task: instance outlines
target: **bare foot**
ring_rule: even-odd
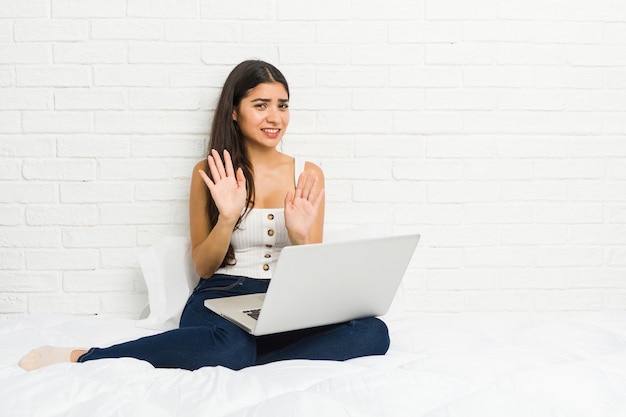
[[[77,362],[78,358],[83,354],[86,353],[86,350],[64,347],[43,346],[34,350],[33,350],[26,355],[19,361],[18,365],[25,370],[30,371],[46,366],[57,363],[68,362]]]

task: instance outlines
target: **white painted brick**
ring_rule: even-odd
[[[533,295],[531,292],[523,291],[474,291],[468,294],[466,304],[467,310],[472,311],[490,312],[491,311],[528,311],[533,306]]]
[[[569,290],[571,291],[541,291],[535,294],[535,309],[539,311],[563,311],[572,310],[579,311],[590,310],[592,311],[601,310],[603,306],[603,293],[598,291]]]
[[[96,294],[78,294],[80,295],[58,293],[49,295],[37,294],[33,294],[28,300],[28,313],[33,314],[50,313],[59,314],[95,315],[101,313],[100,302],[100,296]]]
[[[569,185],[569,198],[574,201],[589,202],[595,202],[599,201],[610,202],[621,202],[626,201],[626,183],[622,182],[606,182],[590,181],[576,182],[572,181]]]
[[[364,66],[342,70],[320,70],[317,74],[317,84],[324,87],[339,87],[343,88],[350,87],[362,87],[366,88],[383,87],[386,85],[386,70],[383,68],[373,68]]]
[[[349,46],[339,45],[314,45],[283,45],[278,47],[278,54],[281,64],[306,64],[311,62],[315,62],[319,64],[346,65],[350,63],[350,50]],[[266,54],[270,56],[268,52]]]
[[[203,63],[211,65],[217,64],[226,65],[234,66],[244,60],[249,59],[260,59],[269,62],[276,62],[279,56],[278,47],[273,45],[261,44],[225,43],[213,43],[202,47],[201,57]],[[289,61],[284,63],[290,63]]]
[[[545,158],[549,157],[556,158],[561,158],[569,154],[570,145],[573,140],[570,136],[562,136],[540,135],[535,136],[527,135],[513,135],[509,136],[498,136],[498,140],[495,143],[498,155],[503,158]]]
[[[111,18],[126,16],[126,0],[113,0],[105,2],[101,2],[96,0],[52,0],[52,17],[66,18],[84,18],[88,17],[103,18]]]
[[[626,205],[622,204],[605,204],[605,211],[606,221],[611,224],[616,223],[626,223]]]
[[[542,224],[591,224],[603,222],[603,205],[598,203],[592,204],[574,204],[556,203],[554,204],[537,204],[536,209],[536,222]]]
[[[0,46],[0,64],[45,64],[49,62],[49,52],[45,45],[35,44],[22,44],[2,43]]]
[[[15,84],[14,79],[14,72],[12,68],[0,66],[0,86],[5,87],[9,86],[13,86]]]
[[[496,52],[496,61],[498,64],[505,65],[566,65],[567,47],[562,45],[544,44],[528,44],[510,44],[498,46]]]
[[[122,182],[78,182],[76,183],[64,183],[60,185],[60,201],[65,204],[72,203],[111,203],[116,202],[123,203],[131,202],[133,198],[133,184]]]
[[[561,181],[525,181],[523,182],[507,182],[500,185],[499,197],[503,201],[562,201],[568,200],[568,186],[567,182]]]
[[[103,19],[99,20],[90,20],[90,26],[91,30],[90,35],[91,39],[100,40],[160,40],[164,38],[164,30],[162,22],[150,19]]]
[[[388,45],[380,49],[373,48],[372,45],[358,45],[352,47],[350,55],[352,64],[359,65],[419,65],[424,63],[424,57],[425,53],[423,45],[413,44],[399,44],[395,45]]]
[[[424,92],[424,109],[429,110],[488,110],[493,109],[496,103],[496,93],[489,90],[445,90],[428,90]]]
[[[480,226],[458,226],[429,226],[423,233],[426,237],[425,239],[430,247],[465,247],[488,246],[493,246],[497,244],[498,240],[498,230],[497,226],[490,225]]]
[[[91,83],[91,69],[85,66],[67,65],[56,65],[42,66],[37,65],[33,66],[18,66],[16,69],[16,84],[20,87],[89,87]]]
[[[530,40],[531,29],[532,25],[528,22],[523,22],[508,20],[469,21],[465,20],[462,24],[462,37],[464,41],[475,42],[495,41],[502,42],[526,42]]]
[[[426,154],[428,158],[490,158],[495,156],[495,145],[497,141],[493,137],[487,136],[474,136],[470,135],[456,136],[439,136],[428,138],[426,145]]]
[[[626,88],[626,73],[623,71],[618,69],[612,70],[607,70],[603,68],[603,71],[606,75],[606,79],[605,83],[608,88]]]
[[[600,22],[536,22],[532,24],[530,41],[534,42],[557,43],[563,43],[567,44],[576,43],[581,43],[585,44],[594,43],[599,43],[603,42],[604,25]]]
[[[5,182],[1,184],[2,190],[0,194],[0,203],[49,203],[58,201],[58,195],[57,186],[53,183],[43,184],[45,183],[19,182],[14,181],[10,182]]]
[[[24,266],[24,254],[22,250],[16,249],[0,249],[0,265],[2,265],[3,270],[22,270]]]
[[[425,202],[426,198],[426,185],[407,181],[397,181],[390,183],[386,181],[356,181],[353,186],[353,200],[359,202]]]
[[[200,58],[202,53],[200,45],[180,43],[156,43],[152,42],[146,43],[134,43],[130,44],[128,55],[128,59],[130,63],[147,64],[195,64],[200,63]]]
[[[30,136],[32,135],[22,135],[16,136],[4,135],[0,135],[0,157],[52,157],[56,155],[55,140],[54,138],[47,139],[40,137],[43,135]]]
[[[527,246],[536,245],[566,245],[569,239],[569,228],[565,225],[534,225],[522,224],[524,225],[505,224],[500,227],[499,241],[501,245],[508,246],[512,246],[523,245]]]
[[[626,122],[625,118],[626,116],[626,112],[608,112],[603,114],[603,129],[604,133],[609,134],[622,134],[626,133]]]
[[[307,21],[312,20],[347,20],[351,15],[351,1],[347,0],[322,0],[315,2],[298,3],[287,0],[277,0],[278,20],[303,20]],[[328,12],[332,9],[332,13]]]
[[[7,42],[5,43],[12,42],[14,39],[14,23],[11,21],[7,19],[6,21],[2,22],[0,22],[0,42]]]
[[[462,0],[425,0],[426,19],[462,20],[491,20],[497,17],[498,8],[496,0],[477,0],[470,2],[466,2]]]
[[[81,133],[93,131],[94,120],[91,114],[83,112],[29,112],[22,112],[22,121],[23,131],[27,133]]]
[[[171,223],[174,218],[174,209],[171,205],[155,204],[102,204],[100,207],[100,220],[103,225],[129,225],[152,224],[162,224]]]
[[[62,234],[63,246],[67,248],[117,248],[130,247],[134,246],[136,234],[134,228],[123,226],[118,227],[93,227],[87,228],[83,227],[75,228],[64,228]]]
[[[355,19],[362,20],[374,20],[378,19],[387,20],[414,19],[422,20],[424,17],[424,0],[388,0],[383,8],[377,0],[357,0],[353,2],[352,11],[352,15]]]
[[[215,42],[231,42],[242,37],[241,32],[251,27],[256,28],[250,32],[255,32],[259,35],[267,35],[259,31],[259,26],[253,26],[252,22],[245,24],[244,29],[239,22],[233,21],[214,21],[208,22],[205,20],[178,20],[166,22],[165,28],[165,39],[169,41],[179,42],[186,41],[205,41],[210,39]],[[255,41],[255,38],[251,37],[249,41]],[[262,39],[256,39],[257,42]]]
[[[570,270],[566,269],[556,269],[552,268],[543,270],[528,268],[517,268],[515,269],[505,269],[501,270],[498,285],[499,288],[508,290],[511,289],[567,289],[570,284]]]
[[[144,136],[132,138],[132,156],[136,158],[152,158],[156,157],[171,158],[190,157],[199,160],[203,158],[205,153],[205,137],[201,136],[179,136],[169,135],[165,138],[161,136]]]
[[[3,91],[2,95],[0,97],[0,110],[47,110],[50,108],[49,103],[49,95],[47,91],[38,89],[28,90],[7,90],[9,89]]]
[[[626,267],[626,247],[615,247],[617,248],[612,248],[608,250],[607,259],[607,264],[612,267]]]
[[[202,105],[203,97],[197,91],[179,90],[138,90],[129,93],[129,105],[131,109],[144,110],[199,110]]]
[[[131,270],[98,270],[96,271],[68,271],[63,274],[63,290],[70,292],[92,293],[109,292],[131,292],[135,289],[134,282],[138,277],[136,272]]]
[[[93,158],[102,158],[129,157],[131,150],[130,139],[127,137],[118,137],[114,135],[109,136],[105,135],[72,135],[65,137],[59,137],[57,140],[57,153],[59,157],[66,158],[88,157]]]
[[[486,247],[482,248],[465,248],[465,261],[467,266],[474,267],[485,268],[490,267],[494,268],[505,267],[530,267],[533,263],[533,254],[532,249],[525,247]]]
[[[13,295],[0,295],[0,314],[15,313],[25,313],[27,310],[27,299],[25,296]]]
[[[21,225],[25,224],[25,219],[24,208],[18,205],[8,205],[2,204],[0,207],[0,225],[5,226],[14,226]]]
[[[343,22],[328,21],[315,24],[315,39],[318,43],[327,44],[370,45],[370,48],[375,45],[384,47],[387,39],[388,25],[384,22],[359,21]]]
[[[0,247],[11,248],[52,248],[60,246],[61,240],[61,232],[56,228],[43,228],[21,227],[4,227],[0,239]]]
[[[127,107],[125,94],[119,90],[87,89],[63,89],[54,92],[55,109],[62,110],[122,110]]]
[[[377,133],[384,134],[390,130],[392,121],[391,113],[384,112],[364,111],[339,111],[331,112],[321,111],[317,113],[316,126],[317,132],[337,135],[338,134],[372,134]]]
[[[495,66],[465,66],[463,69],[463,85],[466,87],[496,87],[519,88],[527,88],[533,85],[535,78],[532,71],[527,67],[518,65],[512,66],[497,65]]]
[[[16,111],[4,111],[0,113],[0,133],[19,133],[21,125],[20,120],[20,113]]]
[[[418,111],[405,111],[401,112],[397,111],[393,113],[393,132],[401,133],[405,134],[410,133],[429,134],[452,133],[461,131],[462,127],[462,117],[461,113],[451,112],[438,112],[432,111],[428,112]]]
[[[432,270],[427,272],[427,288],[430,290],[444,291],[465,290],[476,290],[495,289],[499,274],[496,270],[482,269],[474,270]]]
[[[603,265],[604,253],[603,248],[590,246],[588,247],[538,248],[535,251],[535,260],[537,266],[544,267],[582,267],[599,266]]]
[[[623,289],[626,285],[623,279],[625,270],[622,268],[568,268],[563,270],[563,275],[567,276],[568,280],[569,286],[573,288],[585,288],[589,289],[598,288],[618,288]]]
[[[533,223],[534,219],[534,213],[533,206],[529,204],[502,204],[473,204],[465,205],[465,219],[467,223],[474,224],[524,224]]]
[[[481,160],[475,159],[467,159],[465,162],[465,175],[468,180],[528,180],[533,178],[533,161],[518,159]]]
[[[569,45],[566,49],[567,60],[569,64],[576,66],[624,66],[626,63],[626,45]]]
[[[21,18],[25,17],[29,18],[48,17],[50,12],[50,5],[48,0],[34,0],[26,2],[19,0],[4,0],[0,5],[0,17],[14,17]]]
[[[106,294],[102,296],[102,309],[103,313],[114,313],[123,317],[127,317],[137,319],[139,315],[145,307],[148,301],[148,296],[145,294]]]
[[[28,225],[35,226],[53,225],[84,226],[96,224],[98,215],[96,206],[92,205],[74,205],[70,204],[56,205],[38,205],[30,204],[26,209],[26,220]]]
[[[26,272],[18,271],[14,272],[0,272],[0,292],[17,293],[46,292],[52,292],[58,289],[58,273],[33,272],[31,271]],[[2,303],[0,300],[0,306]]]
[[[73,20],[25,19],[16,21],[14,32],[15,34],[15,41],[20,42],[25,42],[48,41],[52,42],[57,41],[64,42],[83,41],[87,39],[89,26],[87,21]]]
[[[609,162],[607,168],[607,176],[609,179],[626,180],[626,160],[622,159]]]
[[[218,20],[243,20],[247,21],[252,20],[257,20],[266,21],[272,19],[276,13],[276,2],[271,0],[262,0],[251,3],[244,0],[235,0],[227,2],[223,2],[218,0],[201,0],[200,5],[201,17],[205,19]]]
[[[428,199],[429,203],[469,203],[492,202],[497,201],[497,194],[498,188],[497,184],[486,182],[444,182],[438,183],[432,182],[428,184]]]
[[[599,246],[604,244],[609,245],[626,245],[626,225],[608,224],[603,224],[601,225],[574,225],[570,226],[570,242],[575,245],[597,245]]]
[[[442,313],[459,312],[464,311],[464,297],[462,293],[457,291],[434,291],[430,292],[424,291],[407,291],[405,294],[405,303],[407,311],[412,312]]]
[[[168,75],[168,71],[164,66],[142,65],[123,66],[101,65],[96,65],[93,69],[94,85],[99,86],[151,87],[167,85]]]
[[[459,268],[464,265],[463,253],[463,249],[457,248],[434,248],[418,247],[411,263],[412,266],[422,268],[432,268],[436,269],[441,268]]]
[[[156,182],[152,181],[149,183],[136,185],[134,196],[137,201],[162,201],[181,200],[187,202],[189,197],[189,180],[184,181],[168,182]]]
[[[462,74],[460,68],[443,66],[439,67],[430,65],[427,67],[391,67],[389,70],[389,86],[394,87],[402,88],[413,87],[452,88],[457,87],[461,84]]]
[[[394,135],[383,140],[378,136],[371,136],[357,136],[355,141],[354,154],[357,158],[362,157],[378,157],[401,158],[416,158],[423,159],[425,156],[425,138],[412,135]]]
[[[395,207],[394,219],[397,224],[427,224],[431,225],[436,224],[449,224],[458,225],[463,222],[463,211],[461,205],[445,204],[429,204],[424,205],[416,204],[402,204]]]
[[[397,179],[407,180],[430,181],[463,180],[464,174],[464,164],[462,160],[450,159],[437,159],[435,160],[418,160],[396,161],[393,167],[393,176]]]
[[[195,18],[199,16],[199,0],[161,0],[157,2],[150,0],[128,0],[127,9],[128,16],[133,17],[168,18]]]
[[[426,21],[417,23],[414,21],[390,21],[388,39],[390,43],[447,43],[460,41],[463,34],[462,25],[458,22],[438,22]],[[359,43],[356,40],[350,43]]]
[[[328,162],[323,165],[324,174],[327,179],[343,179],[362,180],[366,179],[373,180],[387,180],[391,178],[391,164],[387,161],[365,160],[334,160]]]
[[[100,267],[103,269],[138,269],[139,267],[137,252],[129,249],[129,248],[116,249],[108,248],[100,249]]]
[[[57,180],[62,181],[85,181],[94,180],[96,175],[96,164],[94,160],[60,159],[55,160],[25,160],[22,167],[22,172],[25,179],[30,180],[34,180],[53,181]]]
[[[56,249],[52,250],[25,250],[25,260],[27,269],[36,270],[84,270],[93,270],[98,268],[99,260],[98,251],[93,249]]]
[[[372,219],[392,219],[393,211],[389,205],[376,203],[361,203],[357,204],[353,203],[335,203],[329,200],[326,205],[325,215],[327,219],[332,219],[335,223],[343,225],[356,225],[371,224]]]
[[[99,161],[99,175],[102,180],[154,180],[159,179],[163,180],[169,178],[169,168],[166,161],[155,159],[150,160],[144,159],[103,159]]]
[[[425,49],[425,61],[427,65],[488,65],[494,63],[495,53],[495,49],[492,45],[476,44],[436,44],[432,45],[427,45]]]
[[[567,2],[558,1],[547,3],[540,0],[530,0],[522,2],[514,0],[503,0],[498,2],[498,17],[506,19],[537,20],[562,20],[565,18],[566,6]]]
[[[164,134],[168,133],[181,134],[205,134],[209,129],[209,115],[203,111],[137,111],[132,113],[126,112],[100,112],[96,114],[95,121],[95,129],[97,133],[116,134],[133,134],[137,133],[146,134]]]
[[[219,35],[226,41],[242,38],[243,42],[256,43],[260,42],[267,43],[283,43],[285,38],[285,33],[289,33],[289,39],[291,43],[310,44],[314,43],[317,34],[321,31],[316,29],[314,23],[276,21],[270,26],[265,22],[246,21],[239,30],[241,33],[234,34],[227,37],[228,32],[224,31]],[[227,23],[230,27],[231,33],[234,28],[232,23]]]
[[[604,39],[606,43],[611,44],[626,44],[626,24],[623,22],[607,22],[603,24],[604,34]]]
[[[581,89],[600,88],[602,85],[603,71],[596,68],[578,68],[555,66],[557,67],[538,67],[534,68],[535,77],[534,78],[534,84],[540,88],[570,88]]]
[[[535,177],[542,179],[596,179],[604,177],[604,161],[585,159],[587,160],[540,160],[535,162]]]
[[[626,292],[612,292],[605,295],[604,303],[606,308],[610,310],[623,310],[626,305]]]
[[[22,161],[17,159],[13,159],[7,160],[6,158],[3,162],[3,165],[0,165],[0,180],[18,180],[22,178],[21,171]]]
[[[189,229],[188,225],[150,225],[148,226],[137,226],[137,245],[141,248],[146,247],[153,244],[162,238],[168,236],[180,236],[187,237],[189,234]],[[142,276],[140,280],[142,285],[145,287],[145,283]]]
[[[534,90],[526,89],[521,91],[517,89],[498,89],[494,95],[495,109],[502,110],[562,110],[566,108],[566,99],[567,95],[558,90]]]
[[[352,107],[359,110],[359,103],[368,100],[370,96],[366,95],[371,91],[372,97],[378,93],[386,94],[387,90],[374,89],[366,91],[360,90],[353,94],[347,89],[318,88],[316,89],[299,89],[297,97],[290,97],[290,109],[307,110],[348,110]],[[371,109],[374,103],[370,102],[364,108]],[[361,94],[358,98],[356,94]]]

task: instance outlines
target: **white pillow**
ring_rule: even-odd
[[[164,331],[178,328],[183,309],[189,296],[199,281],[191,257],[191,246],[189,237],[175,236],[169,236],[161,239],[151,246],[139,253],[139,263],[148,289],[149,311],[148,317],[137,321],[138,327]]]

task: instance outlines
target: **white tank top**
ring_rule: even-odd
[[[253,208],[246,216],[232,235],[231,241],[235,254],[236,264],[220,268],[215,273],[222,274],[244,276],[259,279],[270,279],[282,248],[290,244],[284,217],[284,208]],[[305,161],[299,158],[295,158],[295,171],[294,184],[296,184],[300,173],[304,171]]]

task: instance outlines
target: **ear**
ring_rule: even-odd
[[[237,109],[235,108],[233,108],[232,113],[232,117],[233,121],[237,121]]]

